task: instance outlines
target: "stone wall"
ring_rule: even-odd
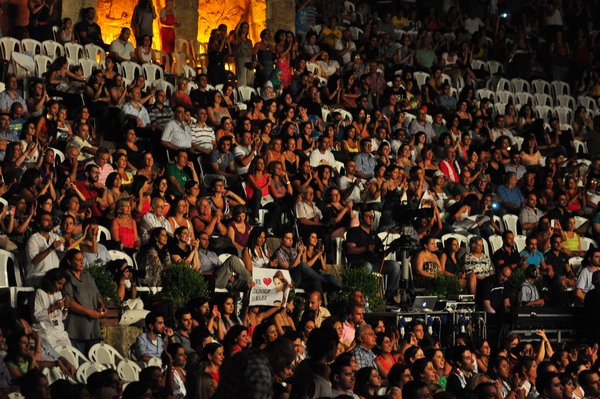
[[[278,29],[295,32],[295,0],[269,0],[267,7],[267,24],[273,36]]]

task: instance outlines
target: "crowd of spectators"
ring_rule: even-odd
[[[555,348],[541,329],[535,342],[522,341],[517,334],[506,334],[499,345],[459,333],[456,344],[444,349],[422,322],[415,322],[405,331],[367,314],[362,292],[353,292],[344,314],[331,314],[323,302],[324,294],[340,290],[339,261],[385,275],[385,303],[397,306],[402,266],[386,254],[385,235],[410,222],[421,248],[411,255],[412,285],[429,288],[439,274],[454,276],[490,319],[502,322],[516,306],[585,306],[593,313],[600,301],[599,198],[600,134],[597,27],[598,1],[556,0],[515,4],[443,1],[443,7],[379,9],[368,2],[298,1],[295,32],[263,30],[256,44],[249,39],[246,15],[230,33],[224,24],[211,32],[206,73],[178,78],[173,91],[160,90],[140,76],[127,83],[118,71],[122,61],[154,62],[151,31],[142,28],[157,15],[150,1],[139,1],[133,32],[125,26],[113,43],[104,43],[93,7],[78,24],[63,19],[58,41],[96,44],[107,51],[105,64],[85,77],[83,69],[58,56],[42,80],[29,80],[28,94],[21,91],[16,76],[7,73],[0,97],[0,160],[2,164],[0,246],[22,260],[26,285],[36,289],[30,316],[5,307],[0,330],[0,388],[20,389],[25,398],[70,397],[247,398],[385,397],[599,398],[597,344]],[[161,287],[161,272],[175,262],[187,264],[209,281],[211,289],[244,292],[252,287],[252,268],[289,269],[293,286],[307,291],[306,309],[296,309],[293,296],[276,308],[237,307],[233,294],[197,299],[176,313],[174,326],[159,309],[145,310],[137,286]],[[106,266],[125,305],[121,324],[145,324],[131,354],[140,363],[162,358],[163,368],[149,366],[124,390],[114,369],[96,373],[83,385],[72,385],[59,377],[74,376],[77,368],[52,348],[67,344],[85,353],[101,339],[100,323],[107,309],[88,268]],[[573,97],[570,120],[542,115],[538,98],[559,104],[561,92],[519,100],[534,78],[565,82]],[[48,21],[55,2],[29,0],[30,22],[3,33],[42,41],[53,38]],[[173,42],[176,25],[172,0],[160,13],[162,42]],[[136,266],[112,260],[108,249],[119,249],[135,259]],[[517,297],[511,296],[508,282],[513,274],[522,276]],[[235,59],[235,76],[224,70],[227,57]],[[241,86],[257,89],[243,104]],[[160,60],[167,72],[171,67],[168,57]],[[600,327],[600,317],[590,316],[590,323]],[[0,18],[8,17],[0,4]]]

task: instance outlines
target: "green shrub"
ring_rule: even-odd
[[[452,276],[440,273],[437,273],[434,277],[433,281],[431,285],[427,290],[428,295],[434,295],[441,299],[447,299],[453,296],[459,295],[462,290],[458,276]]]
[[[119,306],[121,301],[118,297],[117,292],[117,288],[116,284],[113,279],[111,272],[103,265],[93,266],[86,269],[90,274],[93,278],[102,298],[104,303],[108,305],[111,301]]]
[[[345,307],[349,302],[349,295],[355,290],[360,290],[365,297],[368,297],[369,305],[369,309],[372,313],[385,310],[385,304],[381,294],[381,290],[378,277],[372,273],[362,268],[357,268],[345,267],[341,274],[343,283],[342,286],[342,291],[328,294],[328,307],[336,310],[336,313],[343,312]]]
[[[183,305],[192,299],[200,296],[209,297],[209,292],[208,287],[204,279],[199,272],[195,270],[188,265],[182,264],[174,264],[165,269],[161,274],[162,290],[158,295],[161,299],[174,302],[176,304]]]

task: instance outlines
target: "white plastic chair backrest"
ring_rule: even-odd
[[[175,51],[177,52],[181,52],[190,55],[190,58],[193,54],[192,47],[189,41],[185,39],[177,38],[176,37],[175,44]]]
[[[104,62],[106,58],[106,54],[105,50],[101,47],[91,43],[84,46],[86,57],[100,63]]]
[[[429,74],[430,73],[417,71],[413,73],[413,76],[417,83],[419,88],[425,84],[430,76]]]
[[[81,383],[87,383],[87,380],[90,375],[96,372],[101,371],[105,369],[102,365],[94,363],[88,362],[81,364],[77,370],[76,376],[78,381]]]
[[[505,230],[508,230],[514,233],[512,234],[518,234],[518,221],[519,219],[517,215],[507,214],[502,217],[505,226]]]
[[[531,92],[531,87],[529,82],[523,79],[519,78],[515,78],[510,80],[512,87],[512,89],[514,93],[521,92]]]
[[[150,82],[151,83],[155,81],[160,79],[164,80],[164,71],[160,66],[152,64],[147,63],[142,66],[144,76],[145,76],[146,81]]]
[[[14,51],[12,54],[13,65],[15,69],[15,74],[17,77],[17,79],[21,79],[28,75],[30,76],[34,76],[36,66],[33,57],[26,54],[19,53]]]
[[[8,272],[10,266],[16,271],[15,263],[16,259],[14,254],[8,251],[0,249],[0,288],[10,287],[9,276]]]
[[[535,93],[534,95],[534,99],[537,105],[543,105],[552,106],[553,104],[552,98],[550,95],[543,93]]]
[[[577,275],[578,275],[582,268],[583,257],[577,257],[577,256],[569,259],[568,263],[572,266],[574,274]]]
[[[157,90],[164,90],[169,98],[175,91],[175,88],[173,84],[164,80],[157,80],[154,82],[154,86],[155,86]]]
[[[308,61],[310,62],[306,62],[306,69],[310,72],[316,75],[320,75],[321,71],[320,67],[316,62],[312,62]]]
[[[191,79],[196,77],[196,72],[193,67],[190,66],[186,64],[185,64],[181,67],[183,68],[183,72],[186,78]]]
[[[536,79],[531,81],[531,83],[534,93],[542,93],[551,94],[551,88],[550,83],[544,80],[540,79]]]
[[[25,395],[24,397],[20,392],[12,392],[8,394],[7,398],[10,399],[25,399]]]
[[[558,81],[556,80],[551,82],[551,87],[553,94],[555,97],[559,95],[570,95],[570,87],[567,83],[563,81]]]
[[[117,369],[118,374],[122,381],[127,382],[139,381],[139,373],[142,371],[138,364],[128,359],[124,359],[118,364]]]
[[[142,67],[138,64],[131,61],[124,61],[120,63],[123,70],[123,75],[127,78],[133,80],[139,75],[142,75],[143,73]]]
[[[233,255],[226,253],[222,253],[224,254],[220,254],[218,257],[221,262],[222,263],[223,263]]]
[[[51,147],[47,148],[53,150],[55,158],[55,163],[58,164],[64,162],[65,158],[65,156],[63,152],[53,147]]]
[[[53,40],[47,40],[42,42],[43,52],[46,55],[52,58],[53,59],[59,56],[61,56],[65,55],[65,50],[63,46],[63,45]]]
[[[575,98],[574,100],[573,96],[560,94],[555,97],[556,101],[556,105],[570,108],[574,108],[576,104]]]
[[[58,41],[59,36],[60,26],[57,25],[52,27],[52,30],[54,41]]]
[[[238,88],[238,92],[240,96],[242,102],[246,102],[251,100],[252,96],[253,95],[257,96],[257,91],[253,88],[249,86],[241,86],[239,87]]]
[[[163,368],[162,367],[162,361],[161,359],[156,357],[151,357],[146,363],[145,361],[146,367],[155,366]]]
[[[460,246],[463,246],[468,249],[468,243],[467,239],[464,235],[455,233],[447,233],[449,234],[445,234],[441,237],[442,243],[445,247],[446,243],[446,240],[450,238],[454,238],[458,241]]]
[[[584,106],[586,109],[590,109],[594,110],[598,107],[594,99],[588,96],[579,96],[577,99],[577,103],[580,105]]]
[[[84,77],[89,78],[92,74],[94,70],[99,70],[100,66],[93,60],[84,58],[80,58],[78,61],[79,64],[82,68]]]
[[[513,100],[512,102],[514,103],[514,95],[511,91],[505,90],[497,90],[495,94],[496,100],[499,102],[507,104],[511,100]]]
[[[526,104],[533,105],[533,95],[527,92],[518,92],[516,93],[515,94],[515,99],[517,104],[520,105],[524,105]]]
[[[67,57],[72,63],[77,64],[79,59],[85,57],[85,50],[82,45],[75,43],[66,43],[64,46],[66,55]]]
[[[72,364],[77,367],[81,364],[88,362],[89,364],[89,361],[84,354],[77,349],[71,346],[66,346],[62,345],[64,346],[59,346],[54,348],[60,355],[64,357]]]
[[[34,61],[36,65],[36,76],[41,78],[47,71],[52,62],[51,58],[49,56],[41,55],[37,55],[34,57]]]
[[[580,237],[580,243],[581,249],[582,251],[586,251],[589,250],[590,247],[598,248],[598,245],[595,240],[592,239],[587,237]]]
[[[111,346],[107,344],[103,343],[97,343],[90,348],[88,355],[89,359],[94,363],[97,363],[105,365],[111,365],[114,369],[119,361],[123,360],[123,357]]]
[[[10,37],[4,37],[0,39],[0,56],[5,60],[10,60],[13,52],[20,50],[20,40]]]
[[[107,228],[103,226],[99,225],[98,227],[98,231],[97,240],[100,241],[103,234],[105,240],[111,240],[112,238],[110,230]]]
[[[134,266],[133,259],[127,254],[121,251],[117,250],[109,250],[109,256],[110,254],[112,260],[114,260],[123,259],[127,261],[128,265],[133,267]]]
[[[21,40],[21,51],[25,53],[26,52],[30,53],[31,56],[42,52],[42,43],[36,40],[28,38]]]
[[[498,249],[502,248],[502,236],[498,235],[493,235],[489,237],[488,238],[489,243],[491,247],[492,256]]]
[[[526,247],[526,243],[527,237],[523,235],[515,235],[514,240],[515,245],[518,252],[521,252]]]

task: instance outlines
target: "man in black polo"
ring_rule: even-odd
[[[514,233],[510,231],[504,231],[502,234],[503,243],[501,248],[496,251],[493,256],[493,260],[496,270],[498,270],[505,265],[510,266],[512,270],[523,263],[519,254],[514,245]]]
[[[551,289],[552,299],[554,303],[559,299],[562,288],[573,288],[575,285],[575,276],[572,267],[569,263],[569,257],[562,251],[563,247],[563,240],[561,234],[553,234],[550,239],[550,251],[544,254],[545,260],[547,267],[546,271],[542,270],[545,280],[549,280]]]
[[[490,315],[497,315],[496,318],[503,321],[503,316],[508,308],[511,306],[509,295],[508,281],[512,273],[512,268],[508,265],[504,265],[498,273],[487,277],[480,282],[477,286],[477,291],[476,300],[478,307]]]

